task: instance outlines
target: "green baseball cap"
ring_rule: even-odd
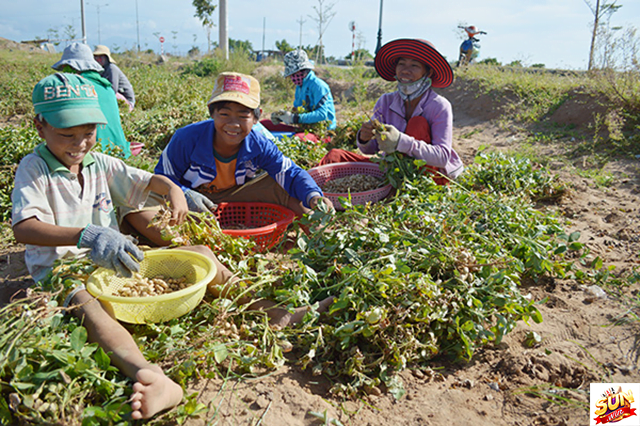
[[[66,73],[57,73],[46,77],[39,81],[34,88],[32,95],[33,106],[36,114],[40,114],[50,125],[56,128],[67,128],[89,124],[107,124],[107,120],[101,111],[94,85],[86,79],[78,75]]]

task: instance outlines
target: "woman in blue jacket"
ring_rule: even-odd
[[[336,116],[333,98],[328,84],[318,77],[313,70],[314,66],[304,50],[296,50],[286,54],[284,58],[285,67],[284,76],[289,78],[296,85],[293,107],[292,111],[279,111],[271,114],[271,120],[261,121],[266,128],[272,131],[291,132],[300,132],[300,124],[313,124],[327,121],[329,131],[336,128]],[[301,106],[304,112],[298,112]]]

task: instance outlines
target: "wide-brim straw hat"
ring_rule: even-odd
[[[431,77],[432,83],[432,87],[439,88],[447,87],[453,83],[453,72],[448,62],[435,48],[431,42],[421,39],[398,39],[387,43],[380,48],[375,57],[375,69],[382,78],[388,81],[395,81],[396,73],[396,66],[398,61],[401,57],[410,58],[421,62],[429,67],[433,70]]]
[[[112,57],[110,53],[110,49],[107,46],[103,45],[96,45],[96,49],[94,50],[93,55],[96,56],[104,55],[108,57],[110,63],[116,64],[116,62]]]

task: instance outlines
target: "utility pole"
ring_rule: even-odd
[[[227,7],[227,0],[220,0],[219,3],[220,8],[219,9],[220,16],[219,17],[219,46],[222,50],[226,59],[230,58],[229,57],[229,50],[228,39],[227,26],[228,22]]]
[[[303,20],[302,15],[299,21],[297,21],[300,25],[300,33],[299,38],[300,36],[299,43],[299,48],[301,51],[302,47],[302,30],[303,24],[307,21]]]
[[[140,52],[140,41],[139,28],[138,9],[138,0],[136,0],[135,5],[136,3],[136,20],[137,38],[137,50],[139,54]]]
[[[100,23],[100,7],[103,6],[108,6],[108,4],[95,4],[97,10],[98,28],[98,44],[102,44],[101,42]]]
[[[383,1],[384,0],[380,0],[379,24],[378,28],[377,39],[377,44],[375,52],[377,55],[377,53],[381,47],[382,35],[382,28],[381,30],[382,22]]]
[[[264,60],[265,50],[265,42],[266,24],[266,17],[263,17],[263,30],[262,47],[262,51],[261,60]]]
[[[86,29],[85,21],[85,17],[84,0],[80,0],[81,10],[81,22],[82,40],[84,44],[87,44]]]

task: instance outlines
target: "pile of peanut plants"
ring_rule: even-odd
[[[405,391],[397,373],[407,368],[427,368],[433,358],[469,360],[480,346],[498,343],[520,320],[542,322],[535,300],[520,288],[524,279],[534,281],[545,276],[565,277],[573,273],[573,266],[561,254],[582,248],[575,235],[565,235],[561,221],[534,209],[526,194],[541,182],[530,178],[526,161],[514,164],[499,156],[472,166],[460,183],[445,187],[435,186],[428,176],[408,174],[420,165],[394,155],[387,162],[400,185],[396,197],[384,203],[353,207],[336,214],[322,209],[301,221],[311,231],[296,233],[294,247],[271,258],[251,252],[251,243],[222,236],[214,227],[195,221],[180,230],[195,244],[209,243],[213,248],[225,247],[223,260],[243,278],[243,285],[228,299],[207,299],[188,315],[163,324],[129,326],[149,359],[162,365],[171,377],[186,386],[194,379],[219,375],[228,378],[263,374],[289,362],[332,379],[334,393],[353,397],[363,392],[388,391],[400,399]],[[0,311],[5,337],[0,343],[4,356],[1,371],[4,389],[0,412],[6,421],[18,418],[29,422],[64,421],[79,416],[84,424],[109,424],[127,419],[126,397],[130,391],[124,380],[108,363],[108,355],[86,342],[86,333],[74,320],[64,319],[49,293],[44,292]],[[336,298],[328,313],[322,316],[311,310],[300,326],[273,331],[263,313],[253,312],[232,302],[242,291],[255,291],[257,296],[275,300],[288,307],[311,304],[331,294]],[[472,188],[489,184],[490,168],[516,168],[521,178],[513,191],[476,191]],[[186,403],[162,421],[177,421],[202,410],[192,395]],[[60,287],[62,276],[76,270],[76,279],[83,280],[82,263],[70,262],[53,277],[50,290]],[[71,380],[79,388],[71,396],[58,388]]]

